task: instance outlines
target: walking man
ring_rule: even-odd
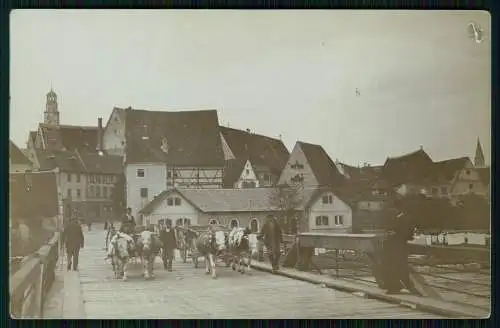
[[[164,268],[170,272],[172,271],[172,264],[174,256],[174,252],[177,245],[175,233],[174,229],[172,229],[170,221],[167,221],[166,226],[162,226],[160,233],[160,239],[162,243],[162,257]]]
[[[79,254],[80,250],[84,248],[84,238],[82,229],[76,217],[72,217],[67,223],[61,236],[62,242],[65,246],[67,255],[67,271],[71,270],[71,267],[74,271],[78,271],[78,264]]]

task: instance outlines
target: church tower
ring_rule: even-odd
[[[484,155],[481,144],[479,139],[478,137],[477,143],[474,161],[474,166],[477,168],[484,168],[485,166],[485,162]]]
[[[46,124],[59,125],[60,121],[60,114],[58,110],[57,95],[53,90],[52,88],[46,96],[46,109],[44,113],[44,123]]]

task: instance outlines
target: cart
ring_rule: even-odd
[[[219,231],[224,231],[228,233],[231,229],[225,226],[219,225],[192,225],[187,227],[185,226],[176,226],[180,255],[184,263],[186,263],[189,257],[192,259],[194,267],[197,268],[198,266],[198,258],[201,256],[197,250],[196,245],[196,239],[201,232],[208,231],[210,228]],[[224,258],[227,267],[229,263],[227,254],[224,254]]]

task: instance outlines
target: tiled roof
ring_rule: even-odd
[[[140,211],[145,214],[151,213],[159,203],[160,203],[170,194],[176,191],[200,211],[205,213],[226,212],[255,212],[272,211],[279,210],[272,203],[272,195],[276,192],[275,188],[230,189],[193,189],[188,188],[184,189],[180,189],[164,191],[156,198]],[[304,190],[303,200],[308,200],[311,196],[314,190]],[[297,209],[302,209],[302,205],[301,207]]]
[[[272,173],[278,176],[280,175],[287,162],[290,153],[281,140],[241,130],[220,126],[220,131],[237,160],[246,161],[248,158],[253,165],[268,167]]]
[[[468,157],[463,157],[459,158],[451,159],[434,163],[435,168],[436,172],[437,178],[443,179],[446,181],[451,181],[455,177],[456,173],[463,169],[470,160]]]
[[[33,163],[21,152],[21,151],[11,140],[9,149],[10,155],[10,159],[12,164],[20,164],[29,165]]]
[[[40,128],[44,139],[44,143],[47,151],[66,150],[72,151],[77,150],[81,152],[95,152],[97,145],[97,127],[61,125],[56,125],[40,124]]]
[[[58,203],[57,194],[56,177],[54,173],[16,173],[10,175],[10,195],[11,193],[10,205],[11,217],[22,218],[30,218],[53,217],[58,214]]]
[[[153,162],[164,162],[175,165],[186,166],[224,166],[224,157],[218,127],[218,118],[216,110],[183,111],[173,112],[137,110],[126,110],[126,163]],[[162,152],[162,144],[165,139],[168,147],[168,153]]]
[[[431,181],[435,178],[433,167],[433,161],[424,150],[420,149],[420,150],[398,157],[387,159],[382,170],[384,178],[393,185],[396,185],[404,183],[424,183]]]
[[[323,148],[322,146],[298,141],[297,143],[299,144],[306,157],[309,164],[317,180],[319,185],[324,186],[334,185],[338,185],[344,182],[345,178],[338,170],[335,164]]]
[[[55,169],[57,167],[64,172],[83,173],[117,174],[123,173],[123,160],[121,156],[108,155],[100,156],[98,154],[84,153],[80,153],[76,151],[63,151],[45,152],[37,151],[37,158],[40,164],[40,171]]]
[[[477,170],[479,175],[482,182],[485,186],[489,186],[490,184],[490,169],[489,167],[487,168],[479,168],[475,170]]]
[[[87,173],[115,174],[123,174],[123,157],[114,155],[107,155],[101,156],[95,153],[94,154],[86,153],[79,154],[80,158],[83,162],[83,165]]]

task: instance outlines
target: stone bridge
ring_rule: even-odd
[[[111,265],[104,260],[104,229],[98,226],[89,232],[85,232],[85,247],[80,254],[79,272],[65,271],[65,263],[61,265],[56,275],[56,280],[48,296],[44,310],[44,318],[132,319],[145,319],[198,318],[203,319],[246,318],[262,319],[319,318],[440,318],[440,316],[406,306],[401,302],[391,302],[369,298],[362,294],[336,290],[325,286],[253,269],[251,275],[242,275],[227,268],[221,263],[218,267],[218,278],[214,280],[209,275],[205,275],[203,262],[196,269],[190,261],[182,263],[177,256],[173,272],[166,272],[158,258],[155,268],[155,279],[148,281],[141,277],[141,268],[139,264],[130,266],[130,280],[125,282],[112,278]]]

